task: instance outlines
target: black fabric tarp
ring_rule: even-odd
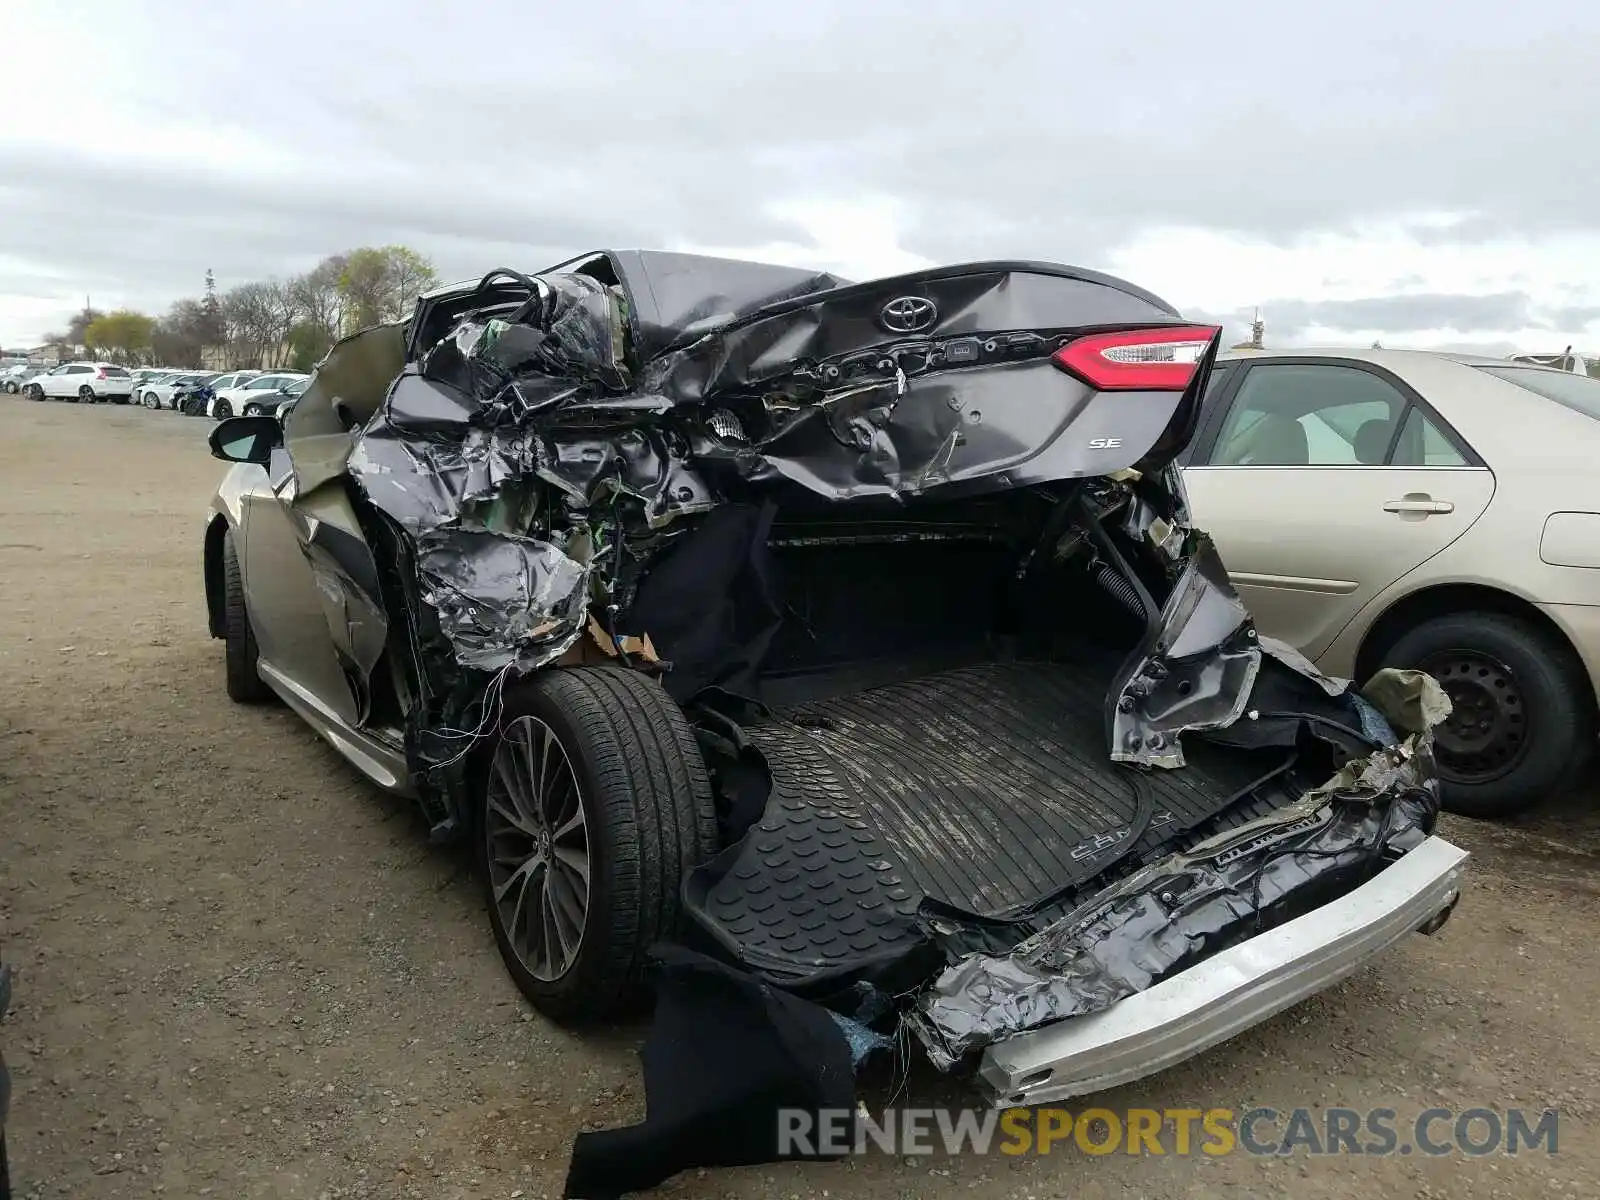
[[[641,1053],[648,1115],[642,1125],[577,1135],[563,1195],[571,1200],[608,1200],[654,1187],[679,1172],[695,1168],[751,1165],[816,1156],[785,1153],[780,1145],[780,1109],[813,1113],[854,1109],[855,1081],[849,1040],[827,1009],[778,990],[728,966],[681,947],[663,944],[653,952],[660,966],[654,1022]]]

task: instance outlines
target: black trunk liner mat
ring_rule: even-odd
[[[1153,846],[1209,818],[1261,769],[1253,756],[1190,755],[1190,766],[1178,771],[1142,771],[1110,762],[1104,735],[1104,679],[1077,666],[1001,661],[784,709],[777,721],[748,730],[770,767],[774,784],[762,817],[745,839],[690,877],[687,900],[698,919],[749,966],[793,978],[833,973],[893,955],[922,938],[914,917],[924,897],[987,918],[1007,915],[1095,877],[1137,836],[1139,847]]]

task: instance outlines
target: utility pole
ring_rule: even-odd
[[[1251,327],[1250,347],[1258,350],[1264,348],[1264,323],[1259,306],[1254,309],[1254,317]]]

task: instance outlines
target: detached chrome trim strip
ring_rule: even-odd
[[[384,790],[397,795],[415,796],[403,747],[390,745],[365,732],[351,728],[316,696],[265,660],[259,660],[256,668],[262,680],[318,734],[357,769]]]
[[[1413,931],[1420,930],[1455,904],[1468,853],[1439,837],[1430,837],[1368,882],[1343,897],[1225,951],[1101,1013],[1071,1019],[999,1042],[984,1053],[977,1078],[995,1106],[1034,1105],[1105,1090],[1154,1074],[1234,1036],[1339,981]]]

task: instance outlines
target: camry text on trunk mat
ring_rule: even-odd
[[[422,297],[407,322],[367,330],[336,345],[289,414],[224,420],[211,445],[232,467],[215,497],[203,551],[210,618],[235,700],[282,699],[374,782],[416,799],[439,840],[468,839],[481,863],[491,927],[511,976],[535,1006],[558,1021],[600,1020],[653,997],[644,1125],[578,1137],[568,1194],[621,1195],[688,1167],[775,1159],[779,1109],[853,1107],[855,1073],[874,1052],[916,1049],[1000,1106],[1059,1100],[1148,1075],[1233,1035],[1340,978],[1408,933],[1438,928],[1456,901],[1466,854],[1433,834],[1438,804],[1429,733],[1450,707],[1431,677],[1386,670],[1358,689],[1256,632],[1209,538],[1190,523],[1176,457],[1189,441],[1219,336],[1133,284],[1090,271],[1030,261],[966,264],[861,284],[790,268],[658,252],[597,252],[531,276],[509,269]]]

